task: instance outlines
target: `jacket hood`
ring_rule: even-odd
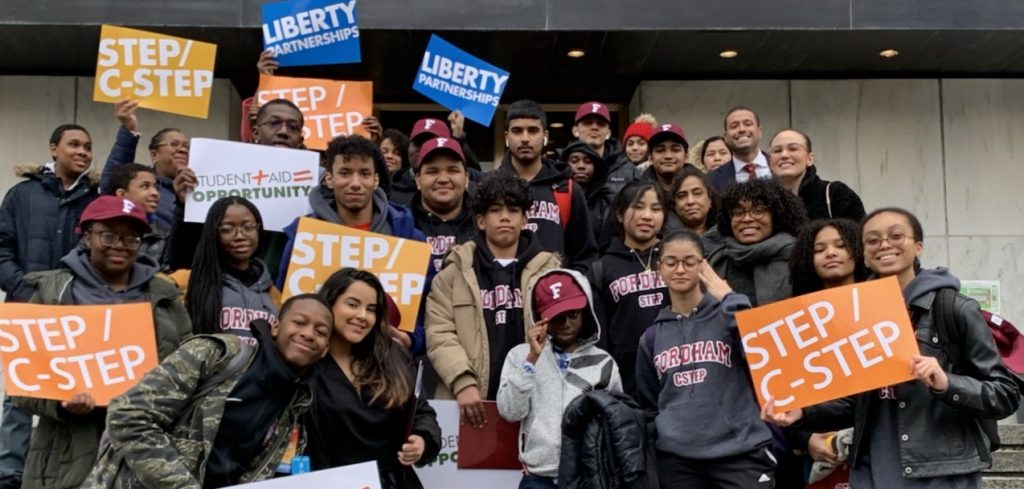
[[[27,178],[41,181],[51,177],[55,178],[56,176],[53,170],[53,162],[45,164],[27,163],[16,164],[14,168],[14,175],[20,178]],[[97,171],[86,170],[79,178],[76,182],[76,187],[79,181],[86,180],[92,186],[99,186],[101,176]]]
[[[588,197],[604,187],[604,184],[607,180],[609,172],[609,166],[606,160],[601,157],[588,145],[581,141],[576,141],[566,146],[561,154],[559,166],[569,171],[570,176],[572,171],[568,161],[571,154],[576,152],[580,152],[586,155],[594,163],[594,173],[590,181],[586,186]]]
[[[268,292],[273,284],[267,265],[260,259],[253,257],[250,262],[252,267],[258,271],[259,277],[253,285],[247,287],[239,280],[227,273],[224,274],[224,285],[235,290],[240,294],[244,294],[245,289],[257,293]]]
[[[715,313],[719,302],[714,299],[710,294],[705,293],[689,318],[698,322],[711,318]],[[666,307],[658,313],[654,323],[655,325],[664,322],[674,322],[678,320],[679,314],[670,307]]]
[[[660,248],[660,240],[648,248],[640,250],[635,250],[628,247],[620,237],[614,237],[611,242],[608,249],[605,253],[606,255],[610,255],[627,260],[632,260],[632,257],[637,255],[648,256],[652,254],[656,255]]]
[[[524,229],[521,234],[518,242],[516,259],[523,267],[538,254],[543,250],[538,240],[532,231]],[[487,263],[492,263],[495,259],[492,253],[486,243],[486,239],[482,231],[474,235],[473,240],[476,245],[476,251],[481,254]],[[482,266],[481,262],[473,265],[476,266]]]
[[[575,270],[560,268],[555,268],[543,272],[534,278],[528,289],[535,290],[535,286],[540,280],[549,275],[555,273],[561,273],[569,275],[585,294],[587,299],[589,315],[589,321],[585,321],[579,333],[577,349],[592,345],[597,343],[601,332],[597,314],[595,313],[593,295],[589,280],[581,273]],[[534,316],[534,321],[539,321],[538,310],[532,295],[529,299]]]
[[[948,269],[940,267],[935,269],[922,269],[916,276],[907,286],[903,291],[904,298],[907,304],[913,303],[916,300],[929,293],[945,288],[952,288],[959,291],[960,287],[960,280],[948,273]]]
[[[106,283],[94,270],[90,261],[89,251],[83,247],[78,247],[63,258],[61,262],[73,272],[79,285],[95,291],[110,290]],[[143,288],[157,274],[158,266],[153,259],[144,255],[138,255],[135,264],[132,269],[128,284],[125,291],[131,291]]]
[[[560,165],[557,161],[544,158],[542,160],[542,168],[530,183],[530,185],[545,184],[558,184],[567,178],[571,178],[571,171],[566,167]],[[511,161],[510,151],[506,150],[501,165],[496,171],[517,175],[515,170]]]
[[[333,191],[323,184],[309,194],[309,203],[314,217],[327,222],[344,225],[337,213]],[[388,211],[389,207],[386,194],[380,187],[373,190],[371,204],[373,208],[370,230],[374,232],[387,234],[390,230],[388,219]]]
[[[390,183],[390,189],[399,191],[410,192],[416,191],[415,174],[411,168],[407,168],[398,171],[393,177],[389,177]]]

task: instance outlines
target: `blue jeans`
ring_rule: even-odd
[[[21,479],[23,471],[32,429],[32,416],[12,405],[9,397],[5,396],[3,403],[3,415],[0,421],[0,478],[15,477]]]
[[[517,489],[557,489],[556,480],[555,478],[551,478],[534,475],[524,475]]]

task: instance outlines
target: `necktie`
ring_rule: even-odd
[[[756,165],[752,163],[747,163],[743,168],[744,171],[747,172],[751,179],[757,178],[756,177]]]

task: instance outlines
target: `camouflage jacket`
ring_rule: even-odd
[[[238,335],[200,335],[187,342],[125,394],[113,400],[108,408],[107,427],[110,447],[102,452],[96,465],[81,489],[162,489],[201,488],[205,475],[206,460],[211,452],[224,411],[226,399],[247,368],[216,386],[203,398],[192,399],[192,395],[204,381],[226,368],[231,359],[240,352],[240,341]],[[298,427],[311,402],[311,394],[307,386],[298,390],[276,424],[274,434],[264,450],[241,478],[240,483],[259,481],[271,477],[286,449],[291,432]],[[304,448],[304,438],[299,443],[300,453]]]
[[[22,488],[76,489],[92,468],[97,457],[97,447],[104,428],[104,412],[101,407],[86,415],[73,415],[60,408],[60,401],[33,398],[13,397],[12,402],[29,413],[39,415],[39,422],[34,430],[27,455]],[[180,300],[180,291],[166,279],[155,277],[149,281],[147,295],[153,310],[153,319],[157,341],[158,358],[163,359],[172,354],[181,342],[191,337],[191,325],[186,311]],[[37,289],[30,302],[41,304],[59,304],[73,276],[67,268],[52,271],[40,272],[27,275],[25,280]]]

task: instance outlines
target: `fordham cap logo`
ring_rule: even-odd
[[[447,141],[448,143],[448,138],[441,137],[437,137],[439,138],[436,138],[437,143],[437,147],[446,147]]]
[[[549,289],[552,295],[552,299],[556,300],[560,298],[560,290],[562,287],[563,283],[554,283],[549,285]]]
[[[123,207],[122,212],[125,214],[131,214],[132,210],[134,209],[135,205],[132,201],[125,199],[123,199]]]
[[[592,113],[598,113],[600,110],[602,105],[599,103],[592,103]]]
[[[429,130],[435,124],[436,120],[432,119],[426,119],[424,125],[424,129]]]
[[[672,129],[672,125],[670,124],[663,124],[662,127],[662,131],[669,131]]]

